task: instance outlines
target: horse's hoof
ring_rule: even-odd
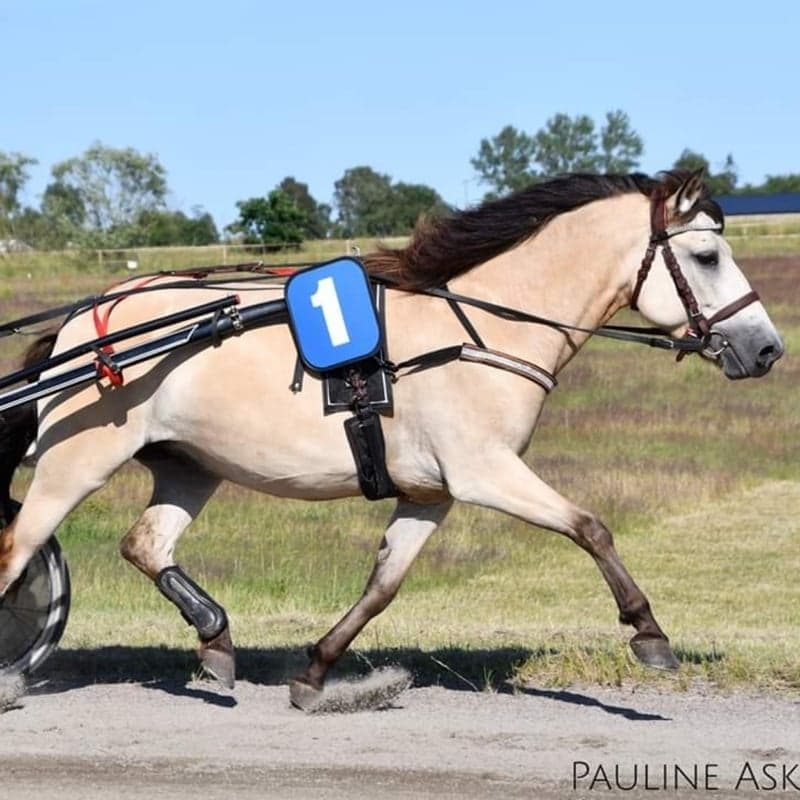
[[[292,706],[303,711],[309,711],[315,708],[319,703],[323,693],[321,689],[317,689],[312,686],[301,678],[295,678],[289,681],[290,702]]]
[[[669,645],[668,640],[660,638],[634,638],[629,643],[635,655],[640,662],[652,668],[670,671],[678,671],[680,663]]]
[[[235,684],[235,653],[228,626],[222,632],[212,639],[200,643],[198,651],[203,671],[216,680],[227,689],[233,689]]]

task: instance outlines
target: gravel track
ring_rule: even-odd
[[[17,707],[0,714],[0,797],[16,800],[119,798],[349,798],[518,798],[643,797],[662,796],[734,798],[763,796],[800,797],[800,772],[800,744],[800,701],[790,697],[716,694],[708,691],[673,693],[631,689],[577,688],[561,691],[529,688],[507,693],[478,693],[431,687],[407,690],[388,710],[310,716],[289,707],[287,687],[240,682],[233,694],[218,693],[213,685],[162,681],[146,683],[45,683],[33,686]],[[680,792],[663,789],[663,769],[668,771],[667,785],[673,786],[675,764],[691,776],[697,767],[700,777],[696,791],[679,777]],[[585,761],[589,774],[573,790],[573,762]],[[627,791],[614,785],[614,766],[620,768],[620,783],[630,787],[635,767],[639,772],[637,788]],[[789,783],[784,789],[782,773],[789,772]],[[770,792],[768,774],[778,781]],[[648,787],[641,773],[648,764]],[[598,770],[612,783],[609,791]]]

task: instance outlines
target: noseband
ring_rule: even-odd
[[[646,252],[639,269],[630,305],[631,309],[638,310],[638,301],[641,290],[653,264],[657,248],[661,247],[664,261],[689,319],[689,334],[704,341],[710,338],[714,324],[730,317],[752,303],[757,302],[760,298],[756,291],[752,290],[736,300],[725,306],[709,318],[705,317],[670,245],[670,237],[691,231],[722,231],[722,224],[705,227],[694,227],[689,224],[669,229],[666,223],[666,194],[659,192],[651,198],[651,234]]]

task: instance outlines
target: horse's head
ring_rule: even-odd
[[[638,308],[648,320],[677,337],[687,335],[699,337],[704,344],[701,354],[719,364],[729,379],[764,376],[784,351],[783,342],[758,298],[733,258],[731,248],[723,237],[723,215],[718,205],[710,198],[700,173],[673,172],[667,174],[651,196],[651,237],[647,252],[638,273],[633,279],[632,308]]]

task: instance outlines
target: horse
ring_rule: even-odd
[[[544,482],[522,459],[554,379],[592,334],[624,307],[633,307],[672,342],[694,337],[699,353],[731,379],[763,376],[784,352],[782,339],[737,264],[723,235],[723,215],[698,174],[676,169],[655,176],[566,174],[506,197],[419,223],[405,248],[381,248],[362,258],[367,272],[385,283],[385,335],[387,351],[397,369],[393,414],[382,418],[386,468],[398,496],[362,596],[308,651],[307,667],[290,681],[290,701],[303,708],[322,692],[328,672],[368,622],[388,606],[420,550],[457,500],[495,509],[569,538],[594,559],[616,602],[621,623],[634,627],[630,647],[641,663],[672,671],[680,665],[645,596],[620,560],[611,533],[595,514],[572,503]],[[153,497],[120,544],[121,555],[148,577],[197,629],[200,666],[227,687],[235,685],[235,653],[226,611],[175,562],[174,551],[180,536],[225,479],[271,495],[317,501],[361,495],[358,473],[337,416],[323,416],[317,390],[290,392],[286,386],[296,364],[296,346],[286,324],[250,330],[215,347],[189,347],[127,369],[123,386],[110,387],[100,380],[38,401],[37,413],[15,417],[30,438],[37,423],[35,473],[19,513],[0,535],[0,597],[71,509],[132,458],[152,472]],[[149,286],[165,288],[127,296],[108,318],[111,331],[188,307],[197,294],[158,278]],[[70,317],[52,341],[52,353],[63,352],[96,336],[90,313]],[[465,328],[485,358],[460,357],[427,364],[416,358],[423,351],[443,352],[467,339]],[[251,291],[248,301],[274,297],[274,288]],[[235,290],[234,284],[206,288],[211,297]]]

